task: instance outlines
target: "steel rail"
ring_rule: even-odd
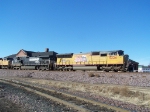
[[[81,72],[85,73],[85,72],[89,73],[93,72],[91,73],[99,73],[112,74],[110,73],[116,74],[120,73],[121,74],[150,74],[150,73],[146,72],[120,72],[122,71],[115,72],[111,71],[107,72],[103,71],[97,71],[99,70],[95,71],[84,71],[80,70],[74,71],[61,71],[53,70],[55,71],[51,70],[53,71],[49,70],[42,70],[44,71],[40,70],[41,71],[37,70],[19,70],[5,69],[0,69],[0,70],[11,71],[23,71],[36,72],[61,72],[65,73],[66,72],[67,73],[72,72],[70,73],[75,72]]]

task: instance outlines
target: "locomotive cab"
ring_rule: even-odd
[[[130,59],[128,61],[127,67],[127,71],[132,72],[137,72],[138,70],[138,65],[139,63],[134,61]]]
[[[129,60],[129,55],[124,55],[124,70],[130,72],[134,72],[138,70],[138,65],[139,63],[134,61],[130,59]]]

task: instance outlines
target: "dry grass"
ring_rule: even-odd
[[[139,95],[142,94],[138,91],[135,92],[135,97],[141,96]]]
[[[129,95],[130,91],[127,87],[124,87],[120,89],[120,93],[119,94],[123,96],[129,97],[130,93]]]
[[[101,88],[99,88],[99,92],[102,92],[104,90]]]
[[[121,95],[122,96],[130,97],[131,93],[131,91],[126,87],[121,88],[117,87],[113,87],[111,91],[112,93],[116,95],[117,94]]]
[[[120,92],[120,88],[116,87],[113,87],[112,90],[113,94],[119,94]]]
[[[111,92],[112,88],[108,87],[107,86],[107,91]]]
[[[127,97],[137,97],[142,100],[146,99],[145,98],[145,94],[138,91],[134,92],[135,91],[130,91],[128,87],[127,88],[126,86],[121,88],[117,87],[113,87],[111,90],[109,89],[114,95],[119,95]]]

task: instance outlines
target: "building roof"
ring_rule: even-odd
[[[138,65],[139,68],[150,68],[150,66]]]
[[[53,51],[41,52],[28,51],[23,49],[21,49],[17,54],[21,51],[23,51],[27,56],[32,57],[48,57],[56,55],[57,53]]]
[[[56,54],[59,54],[53,51],[48,51],[48,50],[44,52],[38,52],[30,51],[22,49],[16,54],[14,54],[7,56],[3,57],[9,59],[9,58],[13,59],[14,58],[21,52],[22,52],[26,55],[24,56],[33,57],[47,57],[56,56]],[[20,57],[22,56],[17,56]]]
[[[3,58],[12,58],[16,57],[16,54],[14,54],[10,55]]]
[[[25,53],[26,51],[26,54],[29,56],[33,56],[31,55],[36,52],[32,51],[29,51],[22,49]]]

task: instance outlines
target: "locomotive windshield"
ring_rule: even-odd
[[[119,56],[123,56],[124,54],[124,52],[122,51],[120,51],[118,52]]]

